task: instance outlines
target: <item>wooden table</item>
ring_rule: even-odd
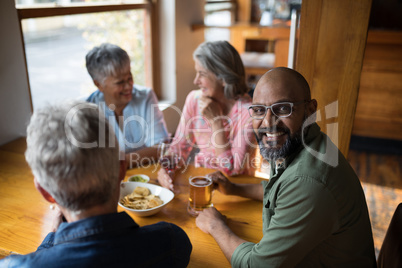
[[[25,254],[35,251],[50,230],[54,212],[50,209],[49,205],[36,190],[33,183],[33,176],[24,158],[24,152],[26,147],[25,139],[22,138],[0,147],[0,258],[12,253]],[[155,215],[148,217],[138,217],[128,213],[141,226],[151,224],[161,221],[172,222],[183,228],[191,240],[193,247],[189,267],[230,267],[230,263],[226,259],[213,238],[196,227],[194,218],[187,213],[188,191],[188,176],[193,175],[206,175],[214,170],[190,166],[185,170],[178,172],[175,182],[175,186],[179,192],[175,196],[172,202]],[[215,190],[213,197],[214,206],[228,218],[228,224],[235,233],[244,239],[257,243],[262,237],[262,220],[261,216],[262,208],[261,202],[251,200],[235,196],[226,196]],[[127,176],[135,174],[145,174],[151,177],[150,183],[157,184],[156,178],[157,166],[153,165],[147,167],[128,170]],[[262,179],[246,176],[230,177],[233,182],[248,183],[259,183]],[[125,210],[119,207],[119,211]]]

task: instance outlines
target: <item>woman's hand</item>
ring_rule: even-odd
[[[235,194],[235,189],[236,185],[228,180],[220,171],[216,171],[216,172],[206,175],[213,180],[214,185],[214,189],[216,189],[222,193],[226,195],[231,195]]]
[[[199,106],[201,113],[202,116],[209,121],[211,125],[214,123],[216,117],[222,116],[223,114],[222,108],[218,101],[215,100],[211,98],[202,96],[199,101]]]
[[[158,172],[158,178],[157,176],[158,181],[161,185],[163,187],[169,189],[173,191],[174,190],[173,181],[171,177],[169,175],[164,168],[160,168]]]

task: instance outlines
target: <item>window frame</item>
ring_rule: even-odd
[[[34,6],[28,6],[16,5],[16,8],[20,24],[20,30],[21,36],[23,36],[21,22],[23,19],[46,18],[44,17],[60,16],[86,14],[104,12],[131,10],[137,10],[142,9],[146,11],[145,20],[144,22],[146,43],[150,45],[145,47],[145,62],[146,84],[152,88],[159,99],[161,98],[160,75],[160,71],[157,63],[159,59],[158,40],[158,32],[157,7],[156,0],[147,0],[147,3],[131,4],[127,4],[123,3],[119,4],[99,4],[79,3],[66,6],[45,5],[37,4]],[[24,39],[22,38],[24,49],[24,55],[26,60]]]

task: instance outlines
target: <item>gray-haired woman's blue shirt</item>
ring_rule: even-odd
[[[145,147],[149,147],[160,142],[168,136],[168,134],[162,112],[159,110],[158,101],[153,91],[149,88],[144,87],[134,84],[132,92],[132,98],[123,111],[123,117],[124,123],[121,129],[116,119],[114,111],[107,106],[105,102],[103,93],[98,90],[91,94],[86,101],[93,103],[98,104],[111,125],[114,126],[114,130],[120,145],[121,150],[126,153],[135,151]]]

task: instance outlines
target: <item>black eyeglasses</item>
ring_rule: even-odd
[[[288,102],[283,102],[272,104],[271,106],[259,105],[252,105],[248,108],[250,116],[255,119],[263,119],[267,113],[267,109],[271,109],[271,111],[275,116],[280,117],[287,117],[291,115],[293,110],[293,106],[299,104],[309,102],[307,101],[303,101],[299,102],[294,102],[296,103]]]

